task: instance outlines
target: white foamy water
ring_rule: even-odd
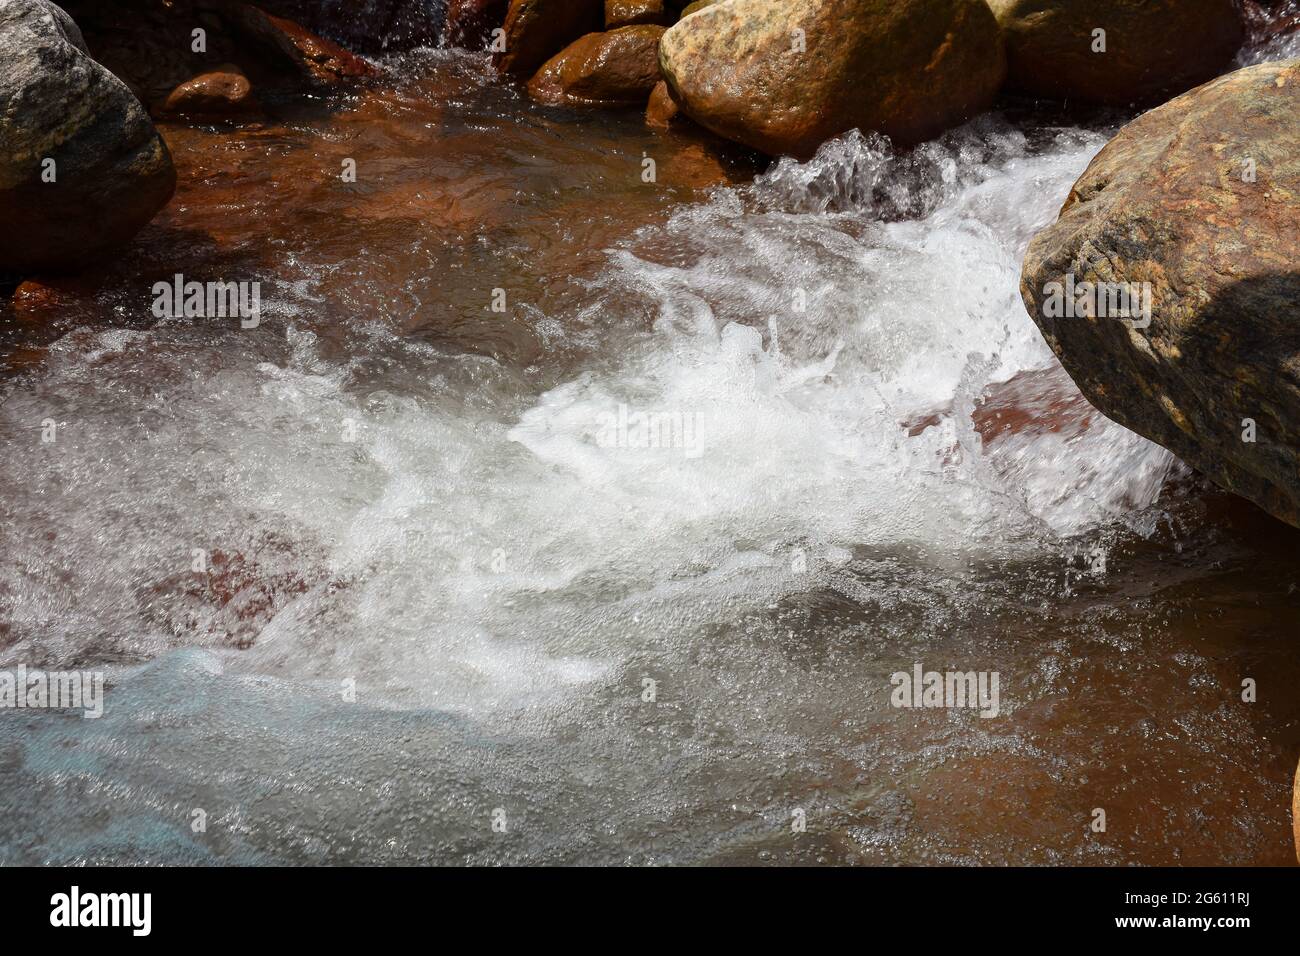
[[[611,330],[582,372],[531,396],[489,359],[442,356],[377,331],[372,346],[398,366],[391,390],[360,371],[367,358],[326,359],[312,333],[269,321],[266,336],[285,336],[281,362],[259,361],[256,346],[207,341],[180,322],[143,332],[73,333],[59,343],[39,379],[12,387],[4,400],[6,520],[16,533],[0,571],[15,642],[8,660],[145,660],[170,647],[247,645],[226,666],[333,687],[348,678],[389,700],[481,716],[563,701],[572,690],[611,678],[657,634],[690,634],[828,583],[853,556],[945,568],[976,557],[1069,563],[1076,538],[1145,513],[1172,465],[1168,454],[1098,417],[1086,431],[1033,429],[985,446],[970,417],[989,387],[1055,363],[1019,302],[1019,256],[1104,139],[1064,130],[1031,150],[1022,135],[990,120],[902,159],[857,133],[830,143],[809,164],[781,163],[751,187],[724,190],[628,240],[593,286],[586,321]],[[218,571],[215,585],[190,571],[196,548]],[[40,422],[61,422],[56,443],[39,444]],[[665,429],[656,449],[638,422]],[[628,316],[653,317],[638,330]]]
[[[1248,716],[1221,711],[1219,660],[1186,648],[1167,623],[1180,605],[1150,598],[1122,569],[1155,529],[1173,458],[1087,409],[1042,342],[1017,293],[1021,253],[1105,139],[1092,131],[1015,129],[991,118],[904,157],[858,134],[830,142],[810,163],[781,162],[750,186],[720,189],[626,235],[580,283],[576,302],[537,317],[547,354],[527,368],[432,344],[371,321],[338,336],[321,320],[331,265],[304,251],[264,274],[262,327],[249,332],[181,319],[70,333],[0,397],[5,546],[0,555],[0,662],[108,668],[103,719],[0,714],[0,765],[13,781],[0,805],[0,860],[33,862],[673,862],[780,859],[868,862],[1124,862],[1140,851],[1094,840],[1061,806],[1112,805],[1087,787],[1098,763],[1133,765],[1155,733],[1169,749],[1165,785],[1181,792],[1183,767],[1234,774],[1268,755]],[[916,714],[889,707],[890,673],[918,662],[1000,672],[1004,693],[998,722],[964,712]],[[1049,794],[1021,819],[969,827],[962,808],[1009,775]],[[1251,792],[1230,809],[1247,834],[1219,859],[1268,847],[1267,803]],[[1188,828],[1200,805],[1148,807],[1122,791],[1113,799]],[[793,807],[808,811],[809,835],[787,841]],[[1177,827],[1152,852],[1176,859]],[[194,807],[211,814],[206,834],[189,829]],[[508,839],[490,829],[496,809],[509,815]]]
[[[354,117],[239,139],[240,162],[209,169],[217,187],[290,153],[342,138],[389,152],[393,194],[346,196],[308,189],[309,222],[377,261],[354,271],[326,241],[235,230],[225,239],[265,265],[262,326],[251,333],[191,320],[152,322],[143,293],[112,301],[126,328],[71,331],[28,373],[0,382],[0,664],[106,669],[104,717],[0,712],[0,863],[987,863],[1280,862],[1291,857],[1284,824],[1292,762],[1286,711],[1231,706],[1245,665],[1285,677],[1292,655],[1284,566],[1269,586],[1214,577],[1214,524],[1157,535],[1166,479],[1184,471],[1168,454],[1091,412],[1050,355],[1017,296],[1020,256],[1107,136],[983,120],[903,157],[856,133],[829,142],[810,163],[781,162],[748,187],[718,189],[615,243],[573,303],[545,309],[505,285],[545,354],[513,365],[422,340],[400,321],[431,307],[454,318],[510,264],[549,277],[587,234],[566,216],[662,142],[594,117],[563,119],[511,99],[473,56],[402,59],[402,86]],[[1001,717],[892,709],[890,673],[918,662],[1000,673]],[[466,229],[467,255],[440,259],[402,217],[407,204]],[[1244,50],[1241,64],[1296,55],[1294,33]],[[1126,821],[1100,841],[1085,826],[1095,805]],[[430,177],[431,129],[461,143]],[[504,197],[519,230],[474,215]],[[332,325],[338,301],[359,303],[341,335]],[[359,218],[332,219],[333,203],[355,201]],[[809,830],[790,834],[796,808]]]

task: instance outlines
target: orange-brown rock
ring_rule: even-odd
[[[1113,105],[1162,101],[1209,79],[1224,70],[1244,40],[1244,28],[1235,0],[989,0],[1005,36],[1011,85],[1035,96]]]
[[[1006,73],[998,25],[984,0],[788,0],[726,0],[686,16],[666,32],[660,46],[660,65],[674,98],[693,120],[721,135],[770,154],[810,155],[823,140],[855,128],[882,132],[904,146],[929,139],[989,108]]]
[[[658,182],[667,185],[688,186],[695,189],[707,189],[719,185],[751,181],[756,171],[751,164],[728,155],[725,142],[698,140],[686,141],[664,155],[658,166]]]
[[[666,129],[671,127],[681,116],[680,109],[669,93],[666,81],[660,80],[653,88],[648,101],[645,116],[646,125],[653,128]]]
[[[169,115],[199,116],[236,114],[256,109],[251,83],[238,67],[232,64],[224,64],[215,70],[201,74],[177,86],[168,97],[160,112]]]
[[[615,107],[643,105],[659,78],[657,51],[664,29],[660,26],[638,25],[584,36],[567,47],[544,65],[528,85],[529,94],[541,102],[558,105]]]
[[[366,61],[335,43],[314,34],[293,21],[270,15],[248,4],[239,4],[232,13],[239,30],[248,38],[281,57],[284,63],[297,71],[304,80],[316,86],[332,86],[344,81],[372,75],[375,71]]]
[[[18,318],[29,318],[55,310],[64,304],[66,297],[57,284],[44,281],[30,279],[20,283],[15,289],[12,296],[11,305]]]
[[[1300,527],[1300,324],[1295,317],[1300,288],[1300,59],[1248,67],[1203,85],[1143,115],[1128,125],[1099,153],[1071,191],[1058,220],[1031,240],[1020,281],[1023,300],[1051,348],[1089,401],[1105,415],[1170,450],[1225,489],[1249,499],[1282,520]]]
[[[605,0],[605,29],[614,29],[624,26],[649,24],[667,26],[670,21],[670,15],[665,7],[664,0]]]
[[[495,64],[500,72],[523,79],[533,76],[541,66],[575,40],[589,33],[601,30],[604,20],[604,0],[511,0],[503,27],[506,49],[495,56]]]

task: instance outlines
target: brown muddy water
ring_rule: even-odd
[[[646,131],[639,115],[542,110],[496,82],[478,56],[425,52],[387,61],[384,80],[341,100],[275,105],[261,124],[162,128],[181,174],[177,197],[118,263],[5,308],[1,321],[0,665],[106,671],[103,717],[59,711],[0,711],[0,862],[1291,864],[1290,784],[1300,746],[1300,534],[1205,486],[1165,453],[1089,410],[1043,344],[1016,295],[1020,254],[1111,131],[994,114],[904,157],[856,133],[829,143],[813,161],[769,168],[680,134]],[[260,321],[153,315],[154,285],[187,280],[260,282]],[[892,707],[892,673],[924,670],[997,673],[998,709]]]

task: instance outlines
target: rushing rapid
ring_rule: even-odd
[[[0,664],[107,669],[103,718],[4,716],[4,862],[203,861],[258,862],[1215,862],[1284,860],[1287,847],[1259,767],[1279,759],[1284,709],[1230,707],[1243,665],[1294,673],[1284,621],[1257,608],[1283,608],[1294,561],[1244,547],[1236,518],[1166,452],[1091,411],[1056,363],[1019,301],[1020,256],[1111,131],[985,118],[906,155],[856,132],[828,143],[806,164],[784,159],[750,182],[688,140],[645,133],[634,118],[572,116],[505,99],[470,56],[425,53],[394,62],[402,79],[339,108],[231,133],[169,130],[177,161],[198,173],[148,247],[79,302],[82,316],[0,382],[4,548],[0,556]],[[261,281],[261,325],[153,318],[144,291],[173,272]],[[914,664],[1001,673],[1000,717],[892,708],[890,675]],[[319,173],[355,152],[385,173],[344,190]],[[1111,840],[1089,839],[1088,812],[1104,804],[1122,821]],[[1210,806],[1232,818],[1231,833],[1196,830]],[[191,236],[194,208],[218,217],[206,236]],[[645,157],[657,158],[663,181],[642,178]],[[276,222],[253,222],[263,199]]]

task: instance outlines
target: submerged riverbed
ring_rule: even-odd
[[[1022,252],[1112,130],[992,114],[905,157],[855,133],[757,175],[755,158],[643,127],[640,116],[541,109],[495,81],[480,57],[443,51],[390,60],[384,81],[341,101],[276,106],[261,125],[162,128],[181,175],[178,195],[118,264],[2,318],[0,665],[107,670],[104,716],[0,711],[0,862],[1104,863],[1206,864],[1291,862],[1290,782],[1300,738],[1299,533],[1204,485],[1165,452],[1091,412],[1041,340],[1016,293]],[[154,318],[151,287],[185,279],[261,282],[261,320]],[[999,711],[891,707],[892,673],[926,669],[998,673]],[[635,423],[668,423],[656,448]]]

